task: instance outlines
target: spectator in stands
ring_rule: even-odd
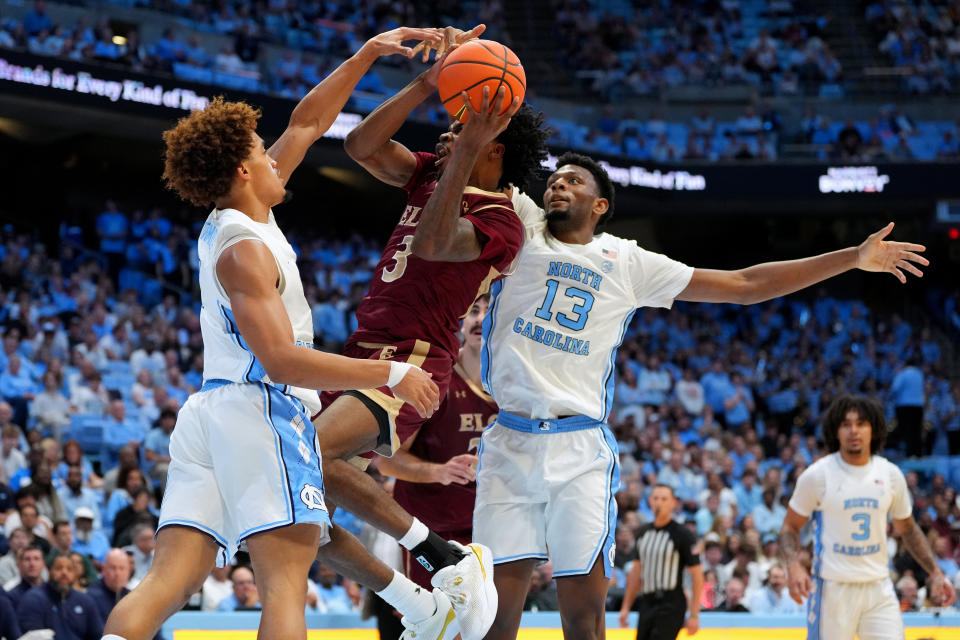
[[[948,130],[943,133],[942,139],[937,148],[937,158],[942,159],[955,159],[960,156],[960,145],[952,132]],[[960,31],[960,27],[958,27],[958,31]]]
[[[72,395],[72,403],[77,413],[89,415],[102,416],[110,404],[109,392],[103,387],[101,374],[97,371],[92,371],[86,380],[86,384],[79,386]]]
[[[744,594],[744,583],[739,579],[734,577],[727,582],[724,592],[724,602],[719,606],[714,609],[714,611],[725,612],[748,612],[750,611],[742,602]]]
[[[18,504],[17,512],[7,517],[5,525],[5,533],[8,537],[11,532],[20,526],[31,532],[36,537],[35,541],[43,547],[45,551],[49,549],[49,540],[51,536],[51,530],[52,523],[48,518],[40,516],[36,506],[36,497],[32,492],[22,493],[18,492],[17,504]]]
[[[81,478],[83,485],[92,489],[98,489],[102,487],[103,481],[94,471],[89,459],[84,457],[82,448],[77,440],[68,440],[63,446],[63,458],[54,472],[54,477],[66,484],[71,466],[79,466],[81,470]]]
[[[132,574],[132,564],[129,556],[122,549],[113,548],[106,554],[101,571],[101,578],[90,586],[87,592],[96,605],[102,619],[106,620],[113,608],[120,599],[130,592],[126,585],[130,581]]]
[[[146,434],[146,429],[142,423],[129,419],[126,414],[126,407],[123,400],[112,400],[110,407],[110,415],[104,419],[104,449],[109,458],[102,463],[108,468],[112,468],[117,462],[116,457],[123,446],[128,445],[139,448]]]
[[[918,603],[919,590],[917,580],[909,575],[905,575],[896,583],[896,589],[899,595],[899,600],[901,612],[905,613],[918,611],[922,603]]]
[[[960,570],[957,562],[952,555],[950,541],[949,537],[939,536],[933,544],[933,549],[936,556],[937,564],[951,583],[955,580]]]
[[[36,506],[40,515],[45,517],[52,522],[59,520],[67,519],[68,515],[61,501],[58,493],[53,483],[52,472],[50,466],[46,460],[42,460],[37,466],[32,475],[32,482],[31,487],[36,498]]]
[[[150,524],[141,524],[134,527],[132,531],[132,544],[124,547],[124,551],[131,555],[133,559],[134,568],[132,580],[132,584],[139,584],[147,574],[153,562],[154,555],[156,530]]]
[[[338,576],[331,568],[319,563],[314,573],[317,589],[317,593],[320,603],[316,608],[322,611],[333,614],[345,614],[353,612],[354,608],[345,588],[337,583]]]
[[[51,549],[45,556],[46,565],[50,568],[54,559],[60,556],[71,556],[75,542],[73,535],[73,529],[69,522],[61,520],[54,523]],[[97,579],[97,572],[89,556],[79,553],[82,573],[88,585]]]
[[[148,474],[155,484],[159,484],[161,488],[165,487],[168,467],[171,459],[169,449],[171,436],[176,426],[177,413],[170,409],[163,409],[158,420],[158,426],[150,431],[147,435],[144,442],[145,458],[148,463]]]
[[[36,427],[42,431],[49,429],[58,444],[62,438],[62,430],[70,423],[71,408],[69,400],[61,393],[62,382],[54,371],[48,371],[43,374],[42,381],[44,390],[35,397],[31,413],[37,418]]]
[[[118,465],[104,474],[103,483],[103,491],[112,498],[118,488],[123,489],[127,473],[132,469],[140,470],[138,466],[139,462],[137,452],[137,447],[130,445],[125,445],[118,453]],[[117,510],[126,506],[126,502],[121,500],[122,504],[117,507]],[[109,508],[109,500],[107,505]]]
[[[123,508],[117,513],[114,523],[114,535],[113,542],[114,546],[121,547],[131,544],[134,539],[134,529],[140,525],[147,525],[154,529],[158,526],[159,521],[152,504],[151,492],[146,486],[134,490],[132,496],[133,500],[131,504]]]
[[[24,29],[28,36],[33,36],[43,31],[51,31],[53,27],[52,21],[46,11],[46,0],[35,0],[33,9],[24,14],[22,22]]]
[[[22,358],[17,354],[12,354],[9,358],[7,369],[0,377],[0,393],[14,409],[13,420],[20,424],[25,424],[28,413],[28,404],[42,390],[29,373],[22,365]]]
[[[27,467],[27,459],[19,449],[19,442],[22,432],[18,426],[9,422],[13,412],[8,403],[0,401],[0,450],[0,480],[7,481],[20,470]]]
[[[21,628],[25,632],[41,629],[52,629],[57,640],[99,640],[103,633],[103,623],[95,603],[87,594],[77,591],[72,586],[76,577],[74,567],[69,557],[61,556],[55,559],[50,569],[50,580],[32,589],[22,597],[18,609],[18,616]]]
[[[69,467],[64,487],[59,490],[60,500],[68,518],[72,523],[77,508],[86,507],[95,513],[94,528],[99,529],[102,525],[99,515],[99,508],[100,498],[94,490],[83,486],[83,471],[81,466],[75,465]]]
[[[551,563],[549,562],[540,565],[532,572],[530,586],[523,608],[526,611],[557,611],[559,607],[556,587],[553,581]]]
[[[17,566],[17,555],[19,551],[29,545],[31,534],[21,527],[13,530],[8,539],[9,551],[0,558],[0,592],[4,592],[4,585],[18,577],[19,573]]]
[[[220,603],[225,598],[231,595],[233,586],[230,580],[231,566],[228,565],[224,567],[215,567],[205,581],[202,587],[201,594],[201,609],[204,611],[216,611]]]
[[[769,569],[762,588],[755,590],[747,600],[748,610],[753,613],[770,614],[796,614],[802,612],[801,606],[791,599],[786,583],[786,575],[784,569],[779,565],[773,565]]]
[[[889,434],[887,447],[898,450],[901,443],[906,444],[906,455],[912,457],[923,456],[923,445],[922,441],[925,398],[924,393],[924,376],[915,358],[910,358],[895,376],[890,387],[890,399],[896,413],[896,426]]]
[[[75,541],[72,550],[82,554],[90,556],[99,563],[103,560],[110,547],[108,540],[100,530],[94,530],[95,513],[87,507],[79,507],[74,514]]]
[[[46,568],[44,561],[44,551],[39,545],[29,545],[19,550],[17,557],[18,576],[4,584],[3,587],[13,602],[15,608],[18,608],[21,598],[31,589],[42,584],[45,578]]]
[[[258,609],[262,608],[260,602],[252,570],[245,566],[241,565],[233,568],[230,573],[230,579],[232,583],[232,593],[221,600],[216,609],[218,611],[230,611]]]

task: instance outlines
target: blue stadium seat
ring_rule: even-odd
[[[64,440],[76,439],[87,457],[93,460],[101,459],[104,432],[103,417],[92,414],[75,414],[64,433]]]
[[[132,390],[132,386],[136,381],[135,377],[131,374],[107,373],[102,380],[103,385],[106,389],[118,391],[124,398],[128,398]]]
[[[125,375],[132,375],[132,370],[129,361],[108,360],[102,373]]]

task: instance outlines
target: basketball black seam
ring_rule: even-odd
[[[472,89],[488,81],[498,79],[491,75],[490,77],[486,77],[479,81],[467,87],[447,98],[442,100],[442,103],[445,104],[456,97],[457,97],[464,91],[468,92]]]
[[[505,73],[509,74],[519,82],[525,88],[525,80],[521,78],[515,73],[497,65],[487,62],[466,60],[464,61],[458,61],[445,63],[444,68],[459,64],[474,64],[486,66],[490,66],[497,69],[503,69]]]
[[[507,48],[501,44],[504,48],[503,58],[500,58],[496,52],[491,49],[485,44],[479,40],[475,43],[481,46],[490,53],[499,59],[500,59],[507,65],[518,66],[522,66],[521,63],[513,63],[508,60],[507,55]]]
[[[494,95],[495,97],[499,91],[499,89],[503,86],[505,77],[507,72],[507,49],[505,45],[501,45],[504,50],[503,59],[505,64],[504,64],[500,80],[496,92],[495,90],[491,98],[492,100]],[[512,95],[510,101],[512,104]]]

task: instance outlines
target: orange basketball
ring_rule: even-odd
[[[508,47],[495,41],[478,39],[467,42],[449,54],[439,72],[438,86],[440,99],[451,116],[465,122],[469,114],[460,93],[466,91],[473,109],[479,112],[483,98],[483,87],[490,87],[490,101],[495,101],[497,92],[501,86],[505,87],[503,112],[507,110],[515,97],[524,98],[526,83],[525,73],[519,59]]]

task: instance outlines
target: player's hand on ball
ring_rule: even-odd
[[[790,597],[799,604],[803,604],[803,600],[808,597],[811,591],[811,582],[810,577],[805,568],[801,565],[797,563],[793,563],[788,568],[788,581],[787,581]]]
[[[476,476],[475,466],[478,461],[478,457],[471,454],[461,454],[453,457],[445,463],[438,466],[438,473],[435,481],[446,486],[453,483],[464,485],[475,480]]]
[[[858,256],[857,267],[862,270],[874,272],[887,272],[892,274],[904,284],[907,279],[904,270],[918,277],[922,277],[922,272],[916,267],[914,263],[925,266],[929,265],[929,261],[915,252],[925,251],[925,246],[912,243],[888,241],[884,240],[894,228],[894,223],[892,222],[869,236],[858,248]]]
[[[437,385],[431,380],[432,374],[424,371],[418,367],[414,367],[405,374],[399,383],[392,387],[393,394],[401,400],[412,405],[422,418],[429,418],[439,407],[439,391]]]
[[[491,102],[490,89],[488,85],[483,87],[483,97],[479,111],[475,111],[466,92],[462,93],[465,108],[469,114],[469,117],[461,130],[460,137],[464,139],[471,139],[482,145],[492,141],[508,127],[511,117],[520,109],[521,101],[519,97],[514,98],[508,109],[504,110],[505,97],[506,93],[505,88],[501,86]]]
[[[390,31],[384,32],[368,40],[365,46],[370,46],[377,56],[384,56],[396,54],[401,54],[407,57],[413,57],[418,48],[428,43],[435,45],[443,40],[443,33],[440,29],[432,28],[420,28],[400,27]],[[422,41],[413,48],[404,46],[402,42],[416,40]]]

